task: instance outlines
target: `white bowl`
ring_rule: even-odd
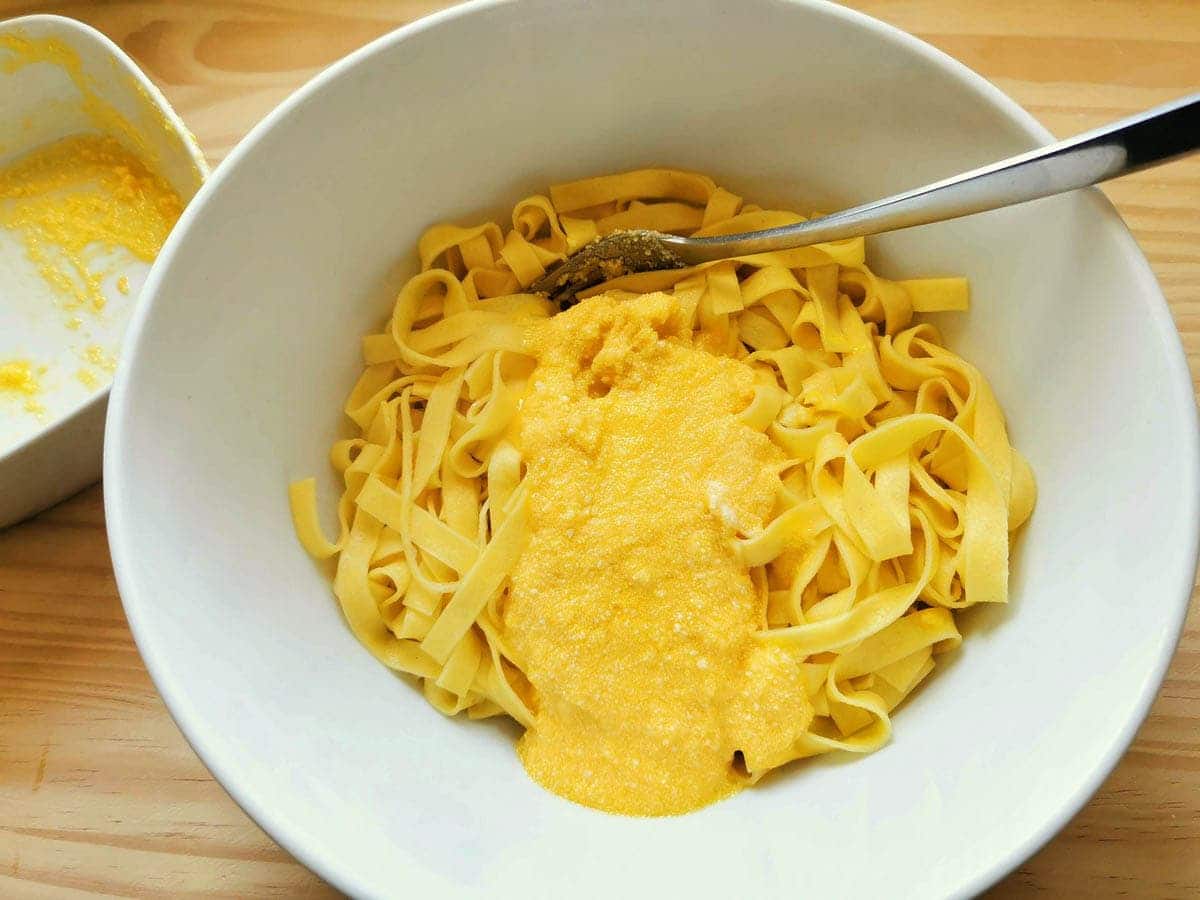
[[[360,367],[358,338],[386,318],[399,277],[412,271],[417,235],[440,218],[475,221],[556,180],[656,163],[697,169],[759,201],[831,208],[929,181],[1048,141],[1048,132],[987,82],[921,42],[854,12],[815,2],[677,0],[655,3],[540,0],[462,6],[398,30],[333,67],[279,108],[238,147],[189,208],[153,271],[112,396],[105,467],[108,527],[119,586],[144,659],[183,732],[235,799],[286,848],[341,889],[358,896],[571,897],[961,896],[981,890],[1027,857],[1079,809],[1128,745],[1158,686],[1179,633],[1196,561],[1198,445],[1192,389],[1173,323],[1143,256],[1107,200],[1095,190],[879,239],[868,248],[879,270],[896,275],[966,273],[975,287],[971,313],[941,317],[954,346],[985,369],[1040,480],[1041,501],[1019,547],[1011,606],[966,614],[964,649],[896,717],[894,742],[869,758],[801,764],[755,789],[686,817],[652,820],[603,815],[549,795],[526,777],[510,743],[514,729],[445,719],[355,643],[330,595],[327,573],[307,559],[294,538],[284,491],[290,479],[319,472],[328,508],[336,497],[326,451],[340,428],[339,408]]]
[[[103,314],[84,315],[78,328],[68,329],[54,289],[38,275],[19,242],[6,232],[0,232],[0,363],[17,356],[47,368],[45,391],[36,398],[45,411],[37,418],[9,402],[0,407],[0,528],[65,498],[100,477],[104,418],[111,374],[93,370],[96,381],[90,387],[75,379],[86,346],[99,347],[105,357],[115,357],[149,265],[129,256],[113,256],[109,261],[113,268],[104,285],[108,302]],[[11,34],[37,41],[56,40],[76,53],[89,91],[119,114],[159,162],[158,171],[186,202],[193,196],[209,169],[193,137],[155,86],[126,54],[100,32],[82,23],[58,16],[36,15],[0,22],[0,35]],[[70,134],[98,131],[98,123],[89,117],[83,94],[64,68],[52,62],[39,62],[11,69],[0,68],[0,165]],[[132,288],[126,296],[115,288],[118,277],[125,277]],[[0,47],[0,62],[10,54]],[[125,143],[126,135],[109,131]]]

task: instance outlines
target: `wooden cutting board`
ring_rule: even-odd
[[[101,489],[98,485],[24,525],[0,533],[0,897],[63,897],[81,894],[311,897],[335,894],[260,831],[214,782],[177,731],[141,664],[117,597],[105,539]],[[858,0],[850,4],[920,36],[992,79],[1057,134],[1065,136],[1200,88],[1200,0]],[[27,3],[0,0],[0,17],[52,11],[90,22],[124,47],[162,88],[216,163],[274,105],[325,65],[386,31],[448,4],[426,0],[224,0]],[[1195,594],[1187,630],[1150,716],[1129,753],[1090,804],[1051,844],[994,890],[993,896],[1200,897],[1200,607]],[[1107,188],[1154,267],[1183,336],[1194,383],[1200,374],[1200,158],[1126,179]]]

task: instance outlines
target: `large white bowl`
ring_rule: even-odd
[[[1021,862],[1079,809],[1128,745],[1159,684],[1179,633],[1196,562],[1198,431],[1191,386],[1168,310],[1142,255],[1108,202],[1094,190],[875,241],[875,264],[890,275],[966,273],[974,285],[974,309],[943,320],[953,344],[987,372],[1040,479],[1040,503],[1019,547],[1011,606],[965,614],[966,645],[897,716],[895,741],[872,757],[798,765],[758,788],[686,817],[654,820],[613,817],[567,803],[529,782],[511,748],[512,729],[445,719],[355,643],[331,598],[325,572],[306,558],[293,537],[284,490],[290,479],[319,472],[328,504],[335,496],[326,456],[359,364],[358,336],[382,323],[423,227],[446,217],[470,222],[556,180],[656,163],[702,170],[758,201],[829,208],[919,184],[1047,141],[1048,133],[986,81],[921,42],[856,13],[807,1],[530,2],[464,6],[405,27],[334,66],[277,110],[231,155],[189,208],[152,273],[111,399],[105,466],[108,525],[118,582],[142,654],[177,723],[232,796],[280,843],[335,885],[355,895],[464,897],[667,896],[710,897],[964,895],[981,889]]]

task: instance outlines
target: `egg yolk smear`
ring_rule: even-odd
[[[98,313],[106,305],[102,282],[106,274],[90,257],[98,250],[124,249],[141,261],[152,262],[181,213],[184,205],[177,192],[113,137],[99,134],[80,134],[44,146],[0,169],[0,227],[19,234],[29,257],[42,277],[65,299],[66,309],[88,308]]]

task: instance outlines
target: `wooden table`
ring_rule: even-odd
[[[118,601],[106,544],[99,485],[27,523],[0,533],[0,896],[147,895],[327,896],[335,893],[262,833],[213,781],[173,724],[142,666]],[[924,38],[989,77],[1060,135],[1070,134],[1200,88],[1200,0],[858,0],[851,4]],[[165,91],[215,163],[262,116],[324,65],[389,30],[447,4],[430,0],[225,0],[28,3],[0,0],[0,16],[54,11],[90,22],[121,44]],[[993,891],[995,895],[1200,897],[1200,602],[1195,594],[1187,629],[1156,703],[1134,746],[1094,799],[1052,843]],[[1115,183],[1108,190],[1151,261],[1183,335],[1194,383],[1200,375],[1200,158]]]

